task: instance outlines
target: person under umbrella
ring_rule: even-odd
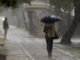
[[[48,56],[51,57],[52,55],[53,42],[54,39],[58,39],[59,37],[57,33],[56,34],[55,26],[55,22],[57,22],[61,20],[57,17],[51,16],[47,16],[45,17],[40,21],[44,23],[45,23],[44,30],[43,31],[45,35],[47,47]]]
[[[41,19],[41,22],[46,23],[51,23],[58,22],[62,19],[58,16],[52,15],[51,16],[47,16]]]

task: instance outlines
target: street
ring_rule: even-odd
[[[53,54],[52,58],[50,58],[47,56],[46,45],[46,44],[44,39],[36,38],[35,38],[31,36],[27,33],[24,31],[17,28],[13,26],[14,27],[11,26],[8,32],[8,33],[5,46],[7,47],[8,51],[8,53],[7,60],[80,60],[76,58],[71,56],[68,54],[67,54],[56,47],[53,48]],[[55,44],[54,45],[55,47]]]

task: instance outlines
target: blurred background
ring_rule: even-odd
[[[16,26],[16,27],[28,30],[30,33],[31,34],[35,36],[42,37],[43,37],[43,28],[44,24],[41,22],[40,21],[42,18],[48,15],[53,14],[51,15],[56,15],[61,17],[61,21],[57,23],[56,24],[56,29],[58,32],[60,36],[62,36],[68,28],[70,25],[73,19],[74,14],[74,10],[72,9],[73,10],[66,10],[68,11],[61,9],[63,8],[58,8],[58,9],[54,6],[56,5],[52,5],[52,7],[49,2],[49,0],[34,0],[30,3],[32,4],[30,5],[26,3],[22,3],[24,4],[18,5],[20,6],[14,9],[1,7],[0,10],[1,10],[0,15],[1,16],[7,16],[8,18],[9,25],[10,24]],[[78,27],[74,35],[75,37],[80,35],[79,27]],[[67,9],[67,8],[68,7],[64,8]],[[69,8],[71,9],[73,7]],[[56,3],[58,3],[57,1]]]

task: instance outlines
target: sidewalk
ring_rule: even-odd
[[[80,40],[78,39],[72,39],[73,44],[72,42],[72,44],[67,46],[67,45],[56,44],[55,42],[55,47],[56,47],[64,51],[68,54],[73,57],[75,57],[79,59],[80,59]]]
[[[5,46],[6,48],[7,46],[8,52],[7,60],[80,60],[78,58],[74,57],[71,56],[67,54],[60,49],[58,49],[58,45],[57,47],[55,43],[54,45],[55,47],[53,49],[53,55],[52,59],[48,58],[47,56],[46,47],[45,40],[44,39],[34,38],[29,35],[23,31],[19,29],[17,29],[17,28],[13,26],[14,27],[10,27],[10,29],[9,29],[6,42]]]

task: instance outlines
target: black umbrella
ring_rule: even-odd
[[[60,17],[52,15],[53,16],[47,16],[41,19],[41,22],[46,23],[54,23],[60,21],[62,19]]]

